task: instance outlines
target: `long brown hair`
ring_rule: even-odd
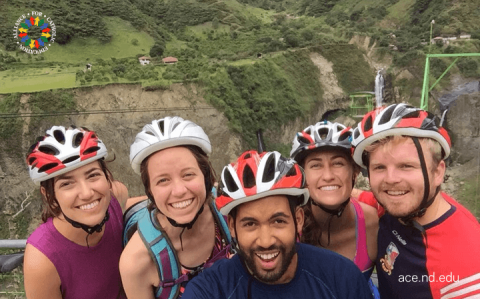
[[[204,177],[206,192],[206,199],[210,201],[213,200],[212,195],[212,188],[216,180],[216,174],[206,154],[203,150],[196,146],[190,145],[181,145],[186,148],[193,154]],[[153,153],[142,161],[140,169],[142,182],[145,188],[145,193],[150,200],[148,207],[149,210],[152,210],[156,208],[155,201],[151,192],[150,187],[150,183],[148,171],[148,162],[150,158],[154,153]]]
[[[60,206],[56,198],[55,193],[54,184],[55,186],[55,177],[54,177],[40,183],[41,187],[45,190],[41,197],[43,202],[42,209],[42,221],[45,223],[49,219],[47,218],[56,217],[62,213]],[[113,176],[107,167],[106,163],[103,158],[96,161],[99,163],[101,169],[105,175],[110,185],[111,185],[113,180]]]

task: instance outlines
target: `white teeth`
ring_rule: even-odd
[[[406,194],[406,191],[387,191],[387,194],[395,196],[398,195],[402,195]]]
[[[331,191],[339,189],[339,186],[324,186],[320,188],[322,191]]]
[[[92,203],[80,206],[80,209],[84,210],[88,210],[93,208],[96,207],[99,203],[99,201],[97,200],[93,202]]]
[[[265,254],[257,254],[261,259],[265,260],[269,260],[273,258],[274,258],[279,255],[279,252],[275,253]]]
[[[188,199],[190,200],[186,200],[181,202],[172,203],[171,206],[175,208],[180,209],[184,208],[190,205],[193,201],[193,199]]]

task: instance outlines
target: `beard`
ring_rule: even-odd
[[[248,250],[243,249],[239,244],[238,246],[238,253],[245,264],[255,278],[264,283],[273,284],[279,280],[285,273],[290,265],[296,253],[295,239],[293,245],[288,248],[284,245],[275,245],[270,247],[266,249],[259,247],[252,248]],[[267,271],[260,268],[255,261],[255,252],[260,253],[263,251],[272,251],[276,250],[280,251],[279,256],[281,259],[278,267],[270,271]]]

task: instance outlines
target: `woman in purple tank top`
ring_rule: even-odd
[[[39,185],[43,203],[42,224],[28,237],[24,260],[24,281],[27,298],[42,298],[74,298],[105,299],[125,298],[121,283],[118,265],[122,249],[122,209],[118,199],[123,203],[128,196],[125,186],[119,182],[113,180],[104,160],[107,153],[106,147],[93,131],[83,128],[55,126],[46,131],[46,135],[39,137],[29,150],[27,160],[30,176],[35,184]]]
[[[376,209],[366,204],[351,200],[351,195],[359,169],[352,159],[351,152],[351,138],[352,130],[341,124],[325,121],[312,125],[297,133],[293,141],[293,147],[290,155],[305,169],[306,180],[310,195],[310,202],[305,207],[305,223],[300,241],[332,250],[352,260],[364,274],[368,281],[372,272],[377,253],[378,218]]]

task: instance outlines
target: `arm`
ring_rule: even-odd
[[[60,278],[56,269],[52,262],[42,253],[38,249],[27,243],[24,258],[24,282],[26,297],[30,299],[61,299],[62,295],[60,290],[61,282]]]
[[[360,205],[364,213],[366,229],[367,245],[368,255],[371,261],[375,261],[377,256],[377,240],[379,224],[379,220],[376,209],[364,203],[360,202]]]
[[[120,272],[124,289],[128,298],[154,299],[154,294],[155,286],[159,286],[159,279],[154,262],[150,257],[147,250],[142,241],[137,231],[129,241],[122,254],[120,260]]]
[[[135,204],[144,200],[146,200],[149,198],[145,195],[141,196],[135,197],[132,197],[127,199],[125,207],[125,211]]]

